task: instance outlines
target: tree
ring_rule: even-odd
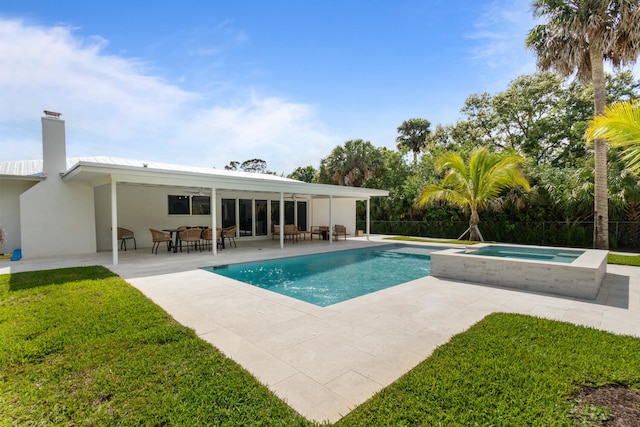
[[[483,147],[473,150],[466,165],[461,156],[455,153],[446,153],[437,160],[436,166],[439,171],[447,171],[441,185],[429,184],[422,191],[418,198],[417,205],[424,206],[435,201],[444,201],[470,210],[469,230],[471,241],[481,240],[481,236],[478,226],[480,220],[478,212],[486,208],[498,198],[504,189],[520,186],[528,191],[530,187],[528,182],[522,173],[521,167],[523,160],[520,156],[512,155],[498,155]]]
[[[313,166],[309,165],[310,166],[296,168],[292,173],[286,176],[291,179],[295,179],[304,182],[311,183],[316,181],[318,172]]]
[[[236,171],[240,165],[240,162],[236,161],[232,161],[229,163],[230,164],[225,166],[225,170],[231,170]]]
[[[612,147],[618,147],[623,148],[622,159],[633,172],[638,173],[640,170],[640,102],[636,101],[618,103],[606,108],[604,114],[596,117],[590,122],[585,135],[588,141],[592,141],[600,139],[606,139]]]
[[[396,139],[397,145],[399,149],[405,147],[413,152],[414,164],[417,162],[417,156],[425,146],[427,137],[431,132],[430,127],[430,123],[427,119],[412,118],[402,123],[397,129],[400,135]]]
[[[226,170],[231,170],[235,171],[240,170],[246,172],[256,173],[271,174],[276,174],[267,170],[267,162],[261,159],[251,159],[245,161],[241,163],[237,161],[232,161],[227,165],[225,167]]]
[[[594,112],[596,116],[603,114],[606,103],[604,61],[608,60],[616,67],[634,62],[640,52],[640,5],[638,0],[535,0],[533,4],[534,16],[539,17],[546,17],[548,22],[533,28],[529,33],[526,41],[527,47],[535,51],[538,57],[537,64],[540,69],[545,70],[553,69],[563,76],[569,76],[575,72],[578,79],[583,82],[592,81],[594,93]],[[605,140],[595,139],[594,144],[595,170],[594,219],[594,248],[607,249],[609,245],[608,232],[607,148]]]
[[[334,148],[329,156],[321,160],[319,175],[319,182],[324,183],[358,187],[363,187],[367,180],[380,175],[384,170],[384,165],[381,150],[375,147],[368,141],[359,139],[346,141],[343,146],[338,146]]]

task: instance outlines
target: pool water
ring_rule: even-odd
[[[471,248],[464,252],[469,255],[494,256],[494,257],[546,261],[568,263],[572,262],[585,252],[578,250],[571,250],[560,248],[556,249],[552,248],[530,247],[518,246],[494,245],[490,245],[481,247],[477,249]]]
[[[384,289],[430,275],[430,253],[443,248],[394,244],[371,248],[332,252],[320,254],[204,268],[208,271],[323,307]]]

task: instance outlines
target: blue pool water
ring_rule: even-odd
[[[571,263],[585,252],[578,250],[571,250],[560,248],[519,247],[500,245],[489,245],[491,246],[482,247],[474,250],[473,247],[464,253],[471,255],[492,256],[496,257],[543,261]]]
[[[397,285],[426,276],[430,275],[430,253],[443,248],[427,247],[397,244],[365,249],[350,250],[248,263],[203,268],[205,270],[323,307]]]

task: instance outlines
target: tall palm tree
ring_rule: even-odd
[[[502,190],[519,186],[529,191],[530,187],[521,170],[523,159],[515,155],[501,155],[488,151],[484,146],[474,150],[471,154],[467,165],[458,153],[446,153],[436,161],[436,168],[440,171],[447,171],[441,185],[431,184],[426,186],[418,197],[417,203],[420,207],[434,201],[441,200],[463,208],[469,209],[470,213],[469,229],[460,238],[470,231],[470,240],[475,241],[482,239],[478,226],[480,220],[478,212],[487,207],[498,199]]]
[[[618,147],[623,148],[622,159],[632,171],[636,173],[640,172],[640,101],[624,102],[616,103],[611,106],[606,108],[604,114],[596,117],[590,121],[586,133],[586,137],[588,141],[600,139],[606,139],[612,147]]]
[[[535,51],[538,57],[538,67],[544,71],[553,69],[565,77],[575,73],[579,80],[585,82],[592,81],[594,96],[594,111],[596,116],[604,112],[606,101],[604,67],[604,60],[610,61],[614,67],[633,63],[640,53],[640,0],[534,0],[533,5],[534,16],[547,17],[548,23],[533,28],[526,39],[527,47]],[[594,248],[608,249],[608,209],[607,166],[606,161],[607,145],[604,139],[595,139],[594,144],[595,168],[594,220]]]
[[[413,152],[413,162],[415,167],[417,160],[417,156],[426,144],[426,139],[431,133],[429,120],[417,118],[412,118],[402,123],[397,129],[399,135],[396,139],[398,149],[405,147]]]

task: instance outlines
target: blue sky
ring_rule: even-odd
[[[40,118],[44,109],[61,112],[66,123],[68,157],[103,155],[220,168],[233,160],[264,159],[272,171],[290,173],[296,166],[319,165],[320,159],[345,140],[362,138],[378,146],[395,147],[396,128],[408,118],[425,118],[435,125],[455,123],[465,99],[472,93],[503,91],[514,77],[535,71],[535,58],[523,47],[527,31],[534,25],[529,0],[505,0],[283,1],[203,1],[157,2],[113,0],[109,2],[18,0],[0,3],[0,132],[3,147],[0,161],[41,158]]]

